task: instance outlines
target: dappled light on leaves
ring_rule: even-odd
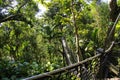
[[[120,40],[120,23],[119,19],[116,19],[119,11],[120,1],[118,0],[116,4],[111,3],[113,7],[108,7],[109,4],[105,2],[94,0],[37,0],[0,0],[0,80],[5,80],[9,79],[12,80],[23,79],[32,76],[47,72],[53,71],[52,75],[50,75],[45,79],[52,80],[78,80],[85,79],[88,77],[91,79],[95,78],[99,78],[99,75],[105,78],[114,77],[118,77],[118,69],[120,66],[120,56],[118,53],[120,52],[119,48]],[[79,64],[80,65],[72,69],[70,67],[75,65],[73,64]],[[56,72],[60,70],[59,69],[63,70],[58,74],[53,74],[55,70]],[[78,63],[84,62],[85,59],[86,62],[82,65]],[[90,58],[89,57],[95,56],[95,60]],[[102,75],[101,73],[103,70],[104,74]],[[87,76],[86,78],[84,77],[85,73]],[[91,61],[86,61],[89,58]],[[105,73],[103,67],[105,69]],[[66,71],[63,69],[67,69]],[[102,65],[102,69],[101,68]]]

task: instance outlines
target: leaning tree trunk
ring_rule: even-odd
[[[115,27],[113,27],[114,24],[116,20],[119,13],[119,7],[117,5],[117,0],[108,0],[109,4],[109,6],[110,14],[109,12],[110,16],[109,19],[110,17],[109,21],[109,25],[108,28],[107,37],[105,43],[105,45],[106,43],[105,48],[108,48],[110,45],[112,41],[114,41]]]
[[[67,65],[70,65],[76,62],[76,57],[72,51],[69,47],[67,43],[66,38],[65,36],[61,36],[61,40],[63,51],[63,56],[65,59]],[[62,33],[62,31],[63,28],[60,23],[59,28]]]
[[[64,55],[66,60],[67,65],[71,65],[72,64],[69,53],[68,49],[68,45],[67,45],[65,37],[62,37],[61,39],[63,50]]]
[[[119,15],[119,7],[117,5],[117,0],[108,0],[109,4],[109,8],[110,12],[109,15],[110,13],[109,19],[109,23],[107,35],[105,42],[104,48],[104,52],[110,47],[108,46],[111,46],[112,41],[115,41],[114,35],[115,33],[115,28],[114,24],[116,20],[118,15]],[[112,51],[108,52],[110,53],[104,53],[103,54],[101,57],[101,64],[99,73],[100,73],[99,77],[103,79],[104,78],[111,77],[108,75],[114,74],[110,68],[110,65],[109,64],[114,64],[115,66],[117,65],[113,63],[116,63],[118,61],[112,61],[115,60],[114,56],[112,55]]]

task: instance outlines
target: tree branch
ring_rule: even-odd
[[[28,2],[30,0],[25,1],[19,8],[18,7],[17,13],[20,13],[21,8],[25,6]]]
[[[26,19],[22,13],[20,13],[20,9],[27,4],[29,0],[28,0],[24,2],[18,9],[15,14],[11,14],[5,15],[0,14],[0,23],[14,20],[15,21],[21,21],[26,23],[32,26],[33,26],[32,22],[28,20],[27,21],[27,17]]]
[[[107,36],[105,40],[104,51],[108,46],[109,48],[109,44],[110,45],[112,41],[114,41],[115,28],[120,16],[120,14],[118,10],[119,8],[117,5],[117,1],[115,0],[109,0],[109,4],[110,14],[110,25],[108,27]]]
[[[109,53],[112,49],[114,47],[114,43],[116,42],[113,41],[109,48],[106,50],[105,49],[105,53]]]
[[[120,17],[120,12],[119,15],[117,17],[116,21],[115,21],[113,26],[108,36],[108,40],[111,36],[111,35],[113,32],[116,26],[116,24],[117,24]]]
[[[0,19],[0,23],[10,21],[14,20],[17,21],[21,21],[31,25],[32,26],[33,26],[32,22],[28,20],[21,14],[13,14],[15,15],[3,16],[2,15],[3,19]]]

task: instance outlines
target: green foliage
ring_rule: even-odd
[[[0,75],[1,73],[0,78],[4,80],[6,78],[11,79],[12,80],[26,78],[24,77],[30,76],[34,74],[37,74],[41,72],[41,69],[39,69],[39,65],[35,62],[30,63],[28,62],[18,62],[5,60],[1,60],[3,61],[0,61]]]
[[[119,41],[120,32],[119,34],[120,30],[120,22],[118,22],[117,26],[116,24],[116,29],[115,38],[118,38]]]
[[[96,5],[94,1],[90,3],[86,1],[82,0],[74,0],[74,5],[72,9],[72,0],[52,0],[48,3],[43,0],[16,0],[17,4],[14,8],[8,8],[7,12],[2,14],[1,10],[5,9],[11,5],[12,0],[8,1],[9,0],[2,1],[4,0],[0,0],[0,16],[2,15],[1,14],[5,16],[9,15],[13,15],[18,12],[23,15],[22,16],[18,18],[24,17],[23,16],[33,24],[33,27],[30,26],[30,24],[24,22],[18,21],[13,21],[15,20],[5,22],[0,24],[0,79],[6,80],[9,79],[13,80],[20,79],[30,76],[50,71],[65,66],[65,60],[63,54],[63,50],[61,42],[61,37],[65,36],[68,45],[72,52],[76,54],[75,45],[76,41],[75,40],[75,29],[74,25],[78,26],[77,27],[77,30],[80,47],[83,53],[84,59],[88,57],[90,57],[94,55],[94,51],[99,47],[103,47],[104,39],[106,36],[107,27],[109,24],[108,20],[109,16],[107,4],[105,3],[101,3],[100,5]],[[39,19],[35,17],[35,16],[38,11],[38,6],[37,6],[39,2],[40,2],[48,8],[48,9],[41,19]],[[64,73],[59,79],[64,80],[68,79],[69,80],[80,80],[74,75]],[[95,61],[93,61],[87,65],[91,65],[92,63],[92,67],[95,67]],[[116,31],[117,32],[119,32],[119,24],[117,24]],[[25,3],[27,3],[25,5],[20,8],[20,6]],[[120,35],[118,33],[114,35],[117,37]],[[75,17],[75,24],[74,22],[74,18],[72,17]],[[53,79],[55,79],[59,76],[55,76],[55,78]],[[74,14],[75,16],[72,15]]]
[[[119,7],[120,5],[120,0],[117,0],[117,3]]]

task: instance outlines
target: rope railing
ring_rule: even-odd
[[[101,56],[101,52],[100,54],[97,54],[94,56],[86,59],[77,63],[73,64],[72,65],[61,68],[54,70],[53,71],[40,74],[33,76],[23,79],[24,80],[32,80],[39,79],[43,79],[47,77],[52,77],[50,76],[55,75],[61,73],[68,72],[68,71],[73,69],[79,66],[80,66],[85,63],[92,60]]]

